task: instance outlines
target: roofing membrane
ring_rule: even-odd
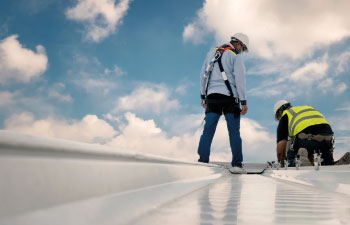
[[[182,161],[101,146],[61,140],[35,137],[0,131],[0,225],[72,224],[76,225],[103,224],[276,224],[350,224],[350,165],[321,167],[317,171],[312,167],[277,169],[267,168],[261,175],[255,174],[234,175],[228,172],[226,163],[204,164],[187,161]],[[263,164],[246,163],[247,171],[254,172],[266,168]]]

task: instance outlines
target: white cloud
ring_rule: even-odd
[[[337,111],[349,111],[350,113],[350,106],[346,106],[348,107],[344,107],[335,109]]]
[[[196,131],[201,125],[203,121],[204,117],[204,113],[202,114],[192,114],[180,115],[172,114],[164,118],[163,121],[164,126],[168,128],[168,131],[169,135],[180,135],[184,133],[192,133]]]
[[[0,107],[6,106],[13,103],[14,94],[6,91],[4,92],[0,92]]]
[[[290,80],[306,85],[312,84],[314,82],[320,80],[327,75],[326,74],[328,68],[328,64],[326,61],[318,62],[313,61],[306,64],[302,67],[298,69],[290,75]]]
[[[295,98],[301,96],[314,96],[316,88],[323,94],[341,95],[348,89],[348,85],[343,82],[343,78],[340,78],[336,71],[339,63],[339,58],[334,56],[328,57],[327,53],[321,57],[305,61],[300,67],[298,67],[299,61],[292,61],[292,63],[285,61],[284,64],[295,64],[293,67],[283,66],[283,63],[279,64],[269,63],[269,61],[263,61],[263,63],[274,68],[269,69],[262,65],[255,66],[250,75],[266,75],[257,86],[248,90],[249,95],[266,97],[279,96],[286,98]],[[259,68],[263,71],[259,74]],[[280,70],[279,74],[274,72]],[[269,74],[270,71],[273,74]]]
[[[336,69],[336,73],[338,74],[350,69],[350,51],[347,51],[343,53],[337,57],[336,58],[336,62],[338,62],[337,68]]]
[[[197,150],[201,133],[203,127],[199,126],[201,119],[201,115],[191,116],[191,120],[186,120],[186,127],[175,127],[182,130],[178,132],[178,134],[170,137],[167,133],[157,126],[153,120],[144,120],[129,112],[124,114],[127,123],[120,126],[120,134],[107,144],[115,147],[154,154],[179,159],[192,160],[196,161],[198,159]],[[245,118],[241,120],[241,133],[243,141],[243,152],[246,162],[262,162],[275,159],[274,144],[273,140],[263,128],[255,121]],[[211,161],[230,161],[232,156],[229,144],[229,139],[226,126],[226,122],[223,118],[219,122],[212,146],[211,155]],[[187,114],[184,118],[188,118]],[[194,126],[197,129],[193,130]]]
[[[294,64],[290,63],[290,59],[286,60],[285,58],[275,58],[277,59],[269,60],[263,60],[259,63],[257,60],[254,64],[247,68],[247,75],[252,75],[269,76],[277,74],[279,74],[283,71],[288,71],[292,70],[295,66]]]
[[[73,100],[71,96],[69,95],[62,94],[65,88],[65,85],[62,83],[56,83],[49,89],[48,94],[49,97],[54,98],[62,102],[66,102],[69,103],[73,102]]]
[[[333,80],[330,78],[328,78],[320,82],[318,86],[320,89],[324,89],[326,92],[327,88],[328,88],[332,86],[333,84]]]
[[[321,5],[318,0],[298,1],[262,0],[258,1],[254,0],[206,0],[203,6],[199,11],[195,20],[185,27],[183,35],[184,40],[197,40],[204,36],[202,32],[213,32],[218,42],[227,42],[232,35],[238,32],[246,33],[250,38],[250,45],[252,52],[256,52],[259,56],[270,58],[274,56],[286,55],[295,58],[299,58],[322,46],[330,44],[350,35],[350,14],[347,12],[350,7],[350,2],[346,0],[332,1],[334,0],[323,0]]]
[[[106,113],[108,114],[104,114],[103,117],[105,119],[112,122],[119,123],[121,122],[122,118],[122,116],[117,116],[110,114],[112,113]]]
[[[346,152],[350,152],[350,136],[336,136],[335,138],[335,142],[336,146],[333,154],[334,160],[337,160],[341,158]]]
[[[88,94],[92,96],[105,96],[109,94],[113,90],[117,88],[118,84],[117,77],[115,76],[109,76],[110,70],[105,68],[99,60],[99,59],[95,57],[91,57],[76,53],[74,56],[74,60],[72,63],[72,69],[67,72],[71,78],[67,81],[82,89]]]
[[[335,95],[339,95],[345,92],[347,88],[346,84],[343,82],[342,82],[338,84],[333,91]]]
[[[119,66],[115,65],[112,71],[111,70],[107,68],[104,70],[104,74],[107,75],[111,74],[111,73],[116,75],[118,76],[122,76],[126,74],[127,73],[123,71]]]
[[[180,86],[176,87],[175,92],[181,95],[185,95],[187,92],[188,85],[184,84],[185,85],[178,85]]]
[[[110,91],[116,88],[118,84],[114,81],[100,76],[96,77],[96,75],[87,73],[83,71],[80,72],[78,72],[78,76],[72,79],[72,83],[80,88],[81,88],[91,95],[101,95],[105,96],[110,93]]]
[[[263,87],[257,87],[259,88],[255,88],[248,91],[248,94],[255,96],[261,96],[268,97],[282,95],[283,91],[283,89],[276,87],[270,87],[266,89]]]
[[[191,134],[184,134],[181,136],[167,137],[166,133],[161,130],[155,123],[153,120],[144,120],[135,116],[135,114],[129,113],[125,113],[125,119],[127,120],[127,124],[123,126],[120,126],[120,134],[110,142],[106,144],[111,146],[118,147],[122,147],[125,149],[153,154],[160,155],[176,159],[197,160],[196,149],[197,141],[195,141],[199,139],[199,133]]]
[[[33,114],[26,112],[19,114],[14,114],[5,120],[4,125],[4,129],[26,134],[39,136],[60,138],[65,139],[84,142],[95,143],[97,142],[102,143],[106,142],[118,133],[113,128],[113,127],[103,120],[98,118],[96,115],[86,115],[82,120],[78,121],[73,120],[73,121],[60,120],[55,118],[49,117],[47,119],[35,120]]]
[[[337,115],[334,115],[327,118],[327,120],[330,124],[335,134],[334,136],[335,138],[335,144],[334,159],[336,160],[343,156],[345,152],[350,152],[350,125],[349,127],[350,121],[350,109],[349,105],[344,107],[335,109],[335,111],[338,111]]]
[[[350,116],[348,112],[345,111],[347,110],[342,110],[346,112],[341,115],[337,116],[332,116],[328,118],[327,119],[327,120],[330,124],[331,125],[333,130],[336,131],[350,131],[350,125],[349,127],[350,121]]]
[[[94,115],[87,115],[80,120],[68,120],[51,117],[44,119],[35,119],[32,113],[27,112],[19,114],[14,114],[5,120],[3,129],[21,133],[38,136],[58,138],[91,143],[100,143],[115,147],[178,159],[197,161],[198,157],[197,152],[200,137],[203,127],[199,125],[203,115],[184,115],[182,119],[190,117],[190,120],[185,120],[184,127],[178,126],[173,128],[182,130],[175,135],[171,135],[163,130],[152,120],[145,120],[136,116],[135,114],[128,112],[124,114],[123,118],[107,115],[103,116],[108,120],[118,123],[118,130],[114,129],[110,124]],[[245,158],[245,162],[262,162],[275,159],[274,142],[271,137],[261,126],[258,122],[244,117],[241,121],[241,134],[243,141],[243,154]],[[220,119],[212,146],[211,157],[211,161],[230,161],[232,156],[229,144],[229,139],[225,119]],[[180,122],[182,118],[178,118]]]
[[[186,42],[191,42],[195,44],[199,44],[204,42],[204,38],[206,34],[205,29],[205,28],[200,26],[200,24],[196,23],[195,24],[191,24],[187,25],[184,29],[183,36],[183,40]]]
[[[0,83],[4,83],[10,81],[29,82],[33,78],[38,77],[43,74],[46,70],[48,65],[48,59],[45,52],[45,48],[43,46],[39,45],[36,46],[36,52],[25,48],[21,45],[17,39],[19,35],[12,35],[0,41]]]
[[[118,25],[122,24],[122,20],[129,8],[130,0],[120,0],[116,6],[115,0],[79,0],[76,6],[72,8],[66,9],[66,15],[69,19],[84,23],[87,30],[86,38],[91,41],[98,42],[110,35],[114,33]]]
[[[175,110],[179,108],[179,101],[170,99],[170,94],[168,89],[163,86],[159,85],[154,87],[148,87],[142,86],[134,90],[130,95],[124,96],[119,98],[117,104],[115,111],[128,111],[149,112],[153,112],[159,114],[163,112],[167,112],[171,110]]]

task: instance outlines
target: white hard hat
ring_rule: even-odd
[[[243,51],[247,51],[248,53],[249,44],[249,40],[248,36],[242,33],[237,33],[231,37],[231,40],[236,41],[241,41],[239,42],[243,43]]]
[[[283,106],[287,104],[291,105],[290,104],[288,101],[284,100],[280,100],[275,103],[273,111],[274,111],[275,121],[278,121],[277,115],[276,115],[279,109]]]

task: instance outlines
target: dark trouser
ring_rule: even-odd
[[[321,157],[323,160],[323,162],[321,162],[321,165],[334,165],[334,162],[332,149],[333,145],[331,141],[319,141],[303,139],[296,138],[294,145],[294,151],[289,150],[287,153],[287,157],[289,166],[295,166],[294,160],[299,148],[306,148],[308,152],[308,157],[311,161],[312,160],[314,156],[313,157],[314,152],[318,153],[322,153]]]
[[[210,149],[211,145],[216,129],[220,116],[224,114],[226,121],[229,135],[230,145],[232,153],[232,158],[231,165],[234,167],[242,167],[243,156],[242,153],[242,140],[240,134],[240,109],[239,104],[234,102],[232,97],[215,93],[217,94],[210,94],[207,99],[207,104],[204,129],[200,139],[199,146],[198,145],[199,162],[209,163]]]
[[[230,143],[232,154],[232,158],[231,165],[234,167],[242,167],[243,156],[242,153],[242,140],[240,136],[240,116],[235,116],[231,113],[224,114],[226,120],[229,136]],[[221,115],[211,112],[206,114],[205,123],[203,133],[200,138],[198,149],[198,153],[200,157],[198,161],[200,162],[209,163],[210,149],[211,145],[215,132],[219,119]]]

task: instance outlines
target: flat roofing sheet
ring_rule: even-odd
[[[227,175],[216,182],[191,193],[181,198],[171,202],[156,209],[140,218],[135,219],[131,224],[238,224],[333,224],[350,224],[350,198],[346,195],[325,191],[315,188],[258,175]]]

